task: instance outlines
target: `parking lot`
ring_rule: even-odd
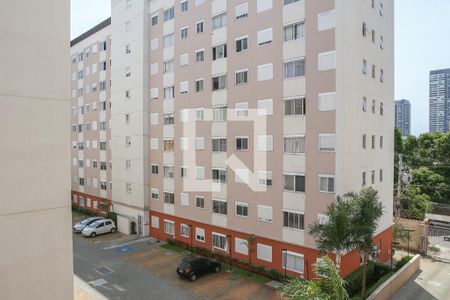
[[[73,235],[74,258],[74,271],[77,276],[89,284],[108,299],[280,299],[279,295],[271,288],[262,284],[245,279],[224,270],[217,274],[212,274],[201,277],[194,283],[176,276],[176,266],[183,255],[160,247],[160,243],[150,239],[136,240],[118,233],[100,235],[95,238],[87,238],[77,234]]]

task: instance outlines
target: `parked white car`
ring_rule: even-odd
[[[84,228],[81,233],[85,236],[94,237],[98,235],[104,234],[107,233],[113,233],[117,230],[116,226],[112,220],[108,219],[103,219],[94,222]]]
[[[73,228],[74,232],[79,233],[87,226],[96,221],[104,219],[103,217],[90,217],[88,218],[87,218],[74,225],[73,224]]]

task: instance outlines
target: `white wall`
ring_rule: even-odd
[[[2,45],[0,49],[0,189],[2,193],[0,201],[0,239],[1,243],[0,268],[0,296],[1,300],[16,299],[73,299],[73,279],[70,195],[70,140],[68,124],[70,124],[69,87],[70,80],[69,67],[70,61],[69,38],[69,1],[31,1],[1,0],[0,5],[0,40]]]

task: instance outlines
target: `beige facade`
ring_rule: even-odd
[[[392,222],[393,101],[393,1],[368,1],[258,0],[254,1],[232,0],[187,0],[149,1],[117,0],[112,3],[112,133],[113,191],[112,198],[115,211],[119,214],[119,230],[129,232],[129,221],[137,221],[141,233],[163,238],[172,237],[188,243],[191,233],[197,245],[226,252],[232,248],[233,254],[245,260],[245,235],[254,234],[258,239],[257,263],[277,268],[282,268],[282,249],[288,249],[288,263],[295,261],[290,271],[303,275],[314,260],[314,239],[307,234],[308,225],[317,220],[327,221],[323,213],[336,196],[371,185],[379,191],[386,211],[378,231],[381,256],[386,256]]]
[[[73,269],[70,202],[68,201],[70,193],[69,136],[68,126],[69,114],[68,92],[69,88],[69,1],[28,1],[25,6],[21,1],[5,0],[0,3],[0,134],[2,141],[0,148],[1,179],[0,222],[1,253],[0,260],[0,299],[73,299]]]

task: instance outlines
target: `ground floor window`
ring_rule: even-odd
[[[218,248],[222,250],[226,251],[227,247],[227,240],[226,236],[221,234],[215,233],[213,231],[212,236],[212,245],[214,248]]]
[[[202,228],[198,228],[197,226],[196,231],[196,240],[199,241],[204,242],[205,240],[205,230]]]
[[[181,224],[180,228],[181,232],[180,234],[182,235],[180,236],[189,237],[189,226],[185,224]]]
[[[304,256],[303,254],[287,251],[283,251],[282,254],[282,260],[283,268],[287,268],[286,269],[294,272],[303,274],[304,272]]]
[[[175,235],[175,231],[174,222],[172,221],[164,220],[164,232],[168,234]]]

